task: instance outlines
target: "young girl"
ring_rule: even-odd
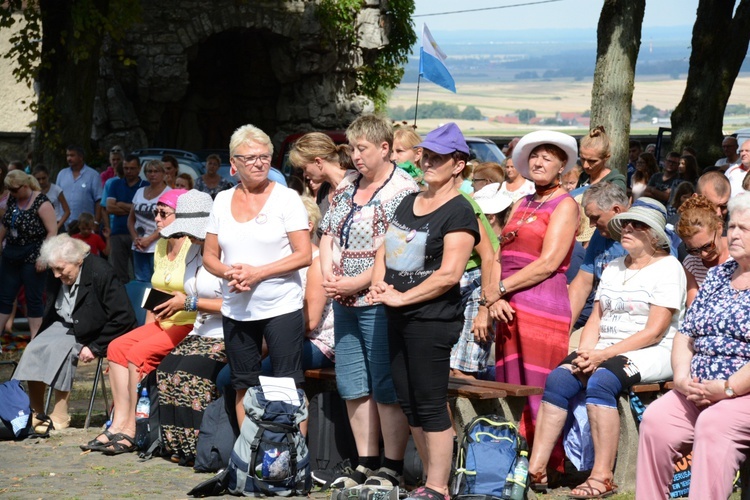
[[[175,188],[178,189],[190,190],[194,188],[194,183],[193,179],[190,175],[186,173],[182,173],[177,176],[175,180]]]
[[[109,228],[104,228],[102,232],[104,239],[96,233],[96,226],[93,215],[84,211],[79,217],[79,232],[71,237],[84,241],[91,247],[90,254],[106,257],[110,254],[110,232]]]

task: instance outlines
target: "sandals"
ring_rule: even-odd
[[[110,442],[106,444],[106,446],[96,450],[101,452],[105,455],[112,456],[126,453],[130,453],[137,450],[137,446],[134,440],[134,438],[122,433],[118,433],[113,435]],[[130,444],[122,444],[121,441],[123,440]]]
[[[78,446],[84,451],[97,451],[101,448],[107,447],[112,440],[115,435],[107,430],[105,430],[95,438],[90,441],[84,445]],[[106,441],[101,441],[96,438],[103,436],[108,440]]]
[[[604,480],[592,477],[589,477],[585,482],[573,489],[576,490],[580,490],[586,492],[583,494],[570,494],[568,498],[579,499],[598,499],[608,497],[617,493],[618,489],[617,485],[610,479],[604,479]],[[598,488],[592,485],[591,480],[604,486],[604,489]]]
[[[548,480],[547,475],[545,471],[534,473],[529,473],[530,483],[530,489],[535,492],[540,493],[546,493],[548,489]]]

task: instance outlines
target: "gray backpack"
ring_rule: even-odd
[[[226,487],[231,494],[253,496],[260,494],[268,496],[293,496],[306,495],[312,487],[310,471],[309,452],[304,438],[300,431],[299,424],[306,419],[308,414],[304,393],[301,389],[297,389],[300,405],[294,405],[284,401],[270,401],[260,386],[248,389],[243,402],[246,414],[239,437],[235,443],[226,472]],[[273,390],[266,387],[266,391]]]

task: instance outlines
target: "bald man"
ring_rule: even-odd
[[[725,174],[731,185],[731,196],[733,197],[745,191],[742,186],[745,177],[748,171],[750,171],[750,139],[742,143],[742,146],[739,151],[739,155],[740,163],[728,168]]]

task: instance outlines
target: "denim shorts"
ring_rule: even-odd
[[[338,392],[344,400],[352,400],[371,395],[375,402],[383,404],[396,404],[397,398],[391,374],[386,312],[384,306],[350,307],[333,302],[336,362],[335,367]]]

